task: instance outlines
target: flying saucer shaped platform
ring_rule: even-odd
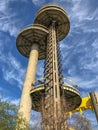
[[[60,41],[68,34],[70,27],[70,25],[69,20],[67,14],[64,9],[57,5],[47,5],[43,7],[38,11],[38,12],[35,18],[34,23],[41,24],[47,27],[47,29],[54,20],[56,22],[57,36],[58,41]]]
[[[37,44],[39,45],[39,60],[42,59],[44,59],[46,54],[46,49],[47,37],[48,31],[47,27],[44,26],[39,24],[36,24],[32,25],[28,27],[27,27],[21,31],[20,32],[17,38],[16,43],[17,48],[22,55],[26,57],[29,57],[32,45],[36,43]]]
[[[64,91],[65,105],[65,109],[67,105],[67,107],[66,112],[70,112],[70,111],[74,110],[80,106],[81,102],[81,97],[79,92],[77,88],[74,86],[67,83],[64,83],[63,88],[62,88]],[[30,91],[30,92],[32,99],[32,104],[33,102],[32,109],[39,112],[41,111],[41,103],[44,98],[45,94],[45,88],[43,80],[39,80],[35,82],[38,84],[34,87],[33,85],[34,88]]]

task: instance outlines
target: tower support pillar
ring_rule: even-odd
[[[27,123],[29,123],[30,119],[30,114],[32,106],[32,101],[30,95],[30,91],[32,88],[32,83],[34,83],[36,74],[36,70],[38,59],[38,44],[33,44],[31,50],[30,54],[29,59],[28,65],[25,78],[22,92],[20,103],[19,109],[18,113],[22,115],[23,117],[24,118],[25,118]]]

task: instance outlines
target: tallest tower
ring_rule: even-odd
[[[19,113],[22,113],[28,123],[30,119],[30,113],[31,109],[33,109],[39,111],[38,106],[40,107],[39,104],[44,108],[40,111],[42,115],[42,121],[43,129],[46,130],[62,130],[67,129],[66,125],[65,116],[65,107],[67,103],[71,106],[68,111],[72,110],[79,106],[81,102],[81,100],[79,92],[74,88],[66,86],[64,84],[62,72],[62,64],[60,50],[59,41],[61,41],[68,34],[70,26],[69,20],[65,11],[60,7],[56,5],[47,5],[40,9],[37,14],[34,21],[34,25],[28,27],[21,31],[17,39],[17,47],[18,49],[24,56],[29,57],[29,61],[25,79],[21,98],[20,103]],[[42,86],[40,83],[39,89],[35,87],[35,81],[36,69],[37,61],[43,59],[45,59],[44,77],[44,81]],[[36,98],[38,98],[39,103],[36,102]],[[39,92],[43,92],[40,96]]]
[[[39,11],[36,16],[35,20],[35,24],[36,23],[43,25],[48,28],[49,32],[49,33],[47,36],[46,56],[45,63],[45,69],[44,73],[45,81],[45,93],[44,106],[43,125],[45,130],[61,130],[61,126],[63,130],[65,127],[64,117],[62,117],[62,113],[63,109],[61,100],[61,96],[63,96],[63,89],[62,89],[64,82],[63,83],[62,69],[60,53],[59,41],[63,39],[67,34],[69,30],[69,26],[70,26],[68,18],[66,13],[63,9],[58,6],[52,5],[48,5],[39,10]]]

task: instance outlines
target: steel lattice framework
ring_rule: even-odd
[[[61,100],[61,95],[63,94],[62,89],[63,84],[63,80],[61,71],[60,60],[59,55],[60,57],[59,45],[57,45],[57,39],[56,22],[54,21],[53,20],[49,28],[49,34],[47,40],[47,51],[45,63],[45,70],[44,74],[45,80],[45,95],[44,110],[43,121],[44,129],[47,130],[54,130],[52,129],[58,130],[62,129],[63,130],[66,126],[63,118],[65,117],[61,115],[64,115],[61,113],[65,111],[63,109],[62,111],[63,106]],[[59,69],[58,66],[60,66],[60,67]]]

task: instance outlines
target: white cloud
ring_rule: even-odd
[[[94,47],[94,49],[98,49],[98,39],[94,39],[94,42],[92,43],[92,47]]]
[[[20,99],[8,99],[11,103],[17,105],[18,107]]]
[[[19,99],[11,99],[10,97],[6,97],[2,95],[0,95],[0,99],[3,101],[7,101],[18,106],[19,104]]]
[[[78,28],[79,31],[80,29],[84,31],[85,33],[90,32],[88,33],[94,32],[98,32],[98,29],[95,27],[98,26],[98,22],[96,21],[96,23],[94,25],[96,24],[96,26],[93,26],[94,21],[97,20],[98,18],[98,14],[97,16],[98,9],[96,8],[92,10],[91,11],[92,6],[91,1],[87,0],[87,1],[82,0],[78,1],[77,0],[73,0],[72,3],[72,5],[70,9],[68,9],[68,14],[70,18],[71,24],[71,33],[74,32],[76,32],[76,28]],[[67,8],[65,4],[65,9]]]
[[[82,95],[83,97],[83,95],[87,96],[87,93],[93,91],[91,90],[96,91],[98,91],[97,85],[98,83],[98,76],[96,76],[96,77],[89,80],[86,79],[80,75],[73,75],[73,74],[67,77],[68,78],[72,80],[79,86],[79,91],[81,89],[85,91],[81,93]],[[86,74],[85,73],[85,75],[86,75]]]
[[[18,32],[17,26],[16,28],[13,22],[12,23],[7,19],[6,21],[5,18],[2,20],[1,21],[0,25],[1,31],[8,32],[9,32],[11,36],[15,36],[19,33]]]
[[[87,17],[89,10],[89,5],[88,7],[87,2],[86,0],[85,4],[83,4],[82,0],[76,2],[75,0],[73,3],[72,13],[73,12],[72,14],[74,14],[70,16],[76,19],[73,20],[78,20],[78,22],[82,22],[83,21],[87,18],[89,17]],[[82,7],[82,5],[83,5],[83,6]]]
[[[15,12],[15,9],[10,6],[10,3],[13,2],[17,2],[19,1],[17,0],[3,0],[1,1],[0,2],[0,31],[7,32],[12,36],[15,36],[16,38],[16,34],[17,35],[22,24],[22,20],[19,19],[19,17],[17,17],[17,13],[18,14],[16,10]],[[20,1],[18,2],[27,2],[27,0],[22,0]],[[19,24],[20,22],[21,20],[21,24]]]
[[[8,45],[12,42],[11,41],[10,37],[3,38],[5,37],[1,34],[0,37],[1,35],[0,40],[0,49],[1,47],[0,56],[0,66],[2,73],[1,72],[2,78],[12,85],[20,88],[21,89],[23,85],[23,81],[25,73],[25,69],[23,68],[21,64],[17,59],[11,52],[11,44],[10,46]],[[7,48],[7,50],[4,49]],[[16,84],[18,85],[15,85]]]
[[[13,85],[16,84],[13,82],[15,82],[19,85],[16,87],[19,87],[21,89],[22,88],[23,80],[25,73],[25,69],[23,69],[19,61],[10,53],[9,52],[7,56],[5,55],[1,55],[0,57],[0,61],[2,65],[3,78],[8,82]]]
[[[11,20],[13,16],[14,18],[15,14],[12,13],[12,15],[9,11],[8,5],[10,1],[11,0],[2,0],[4,1],[0,1],[0,30],[5,32],[9,32],[12,37],[14,35],[15,36],[17,32],[17,30],[14,24],[15,21]]]
[[[88,88],[88,90],[93,89],[96,90],[95,87],[96,89],[96,86],[98,83],[96,80],[97,79],[93,79],[89,81],[88,81],[81,79],[83,80],[79,81],[79,86],[82,88],[87,90]],[[98,88],[97,90],[98,91]]]
[[[45,0],[32,0],[32,3],[37,6],[40,6],[45,3]]]

